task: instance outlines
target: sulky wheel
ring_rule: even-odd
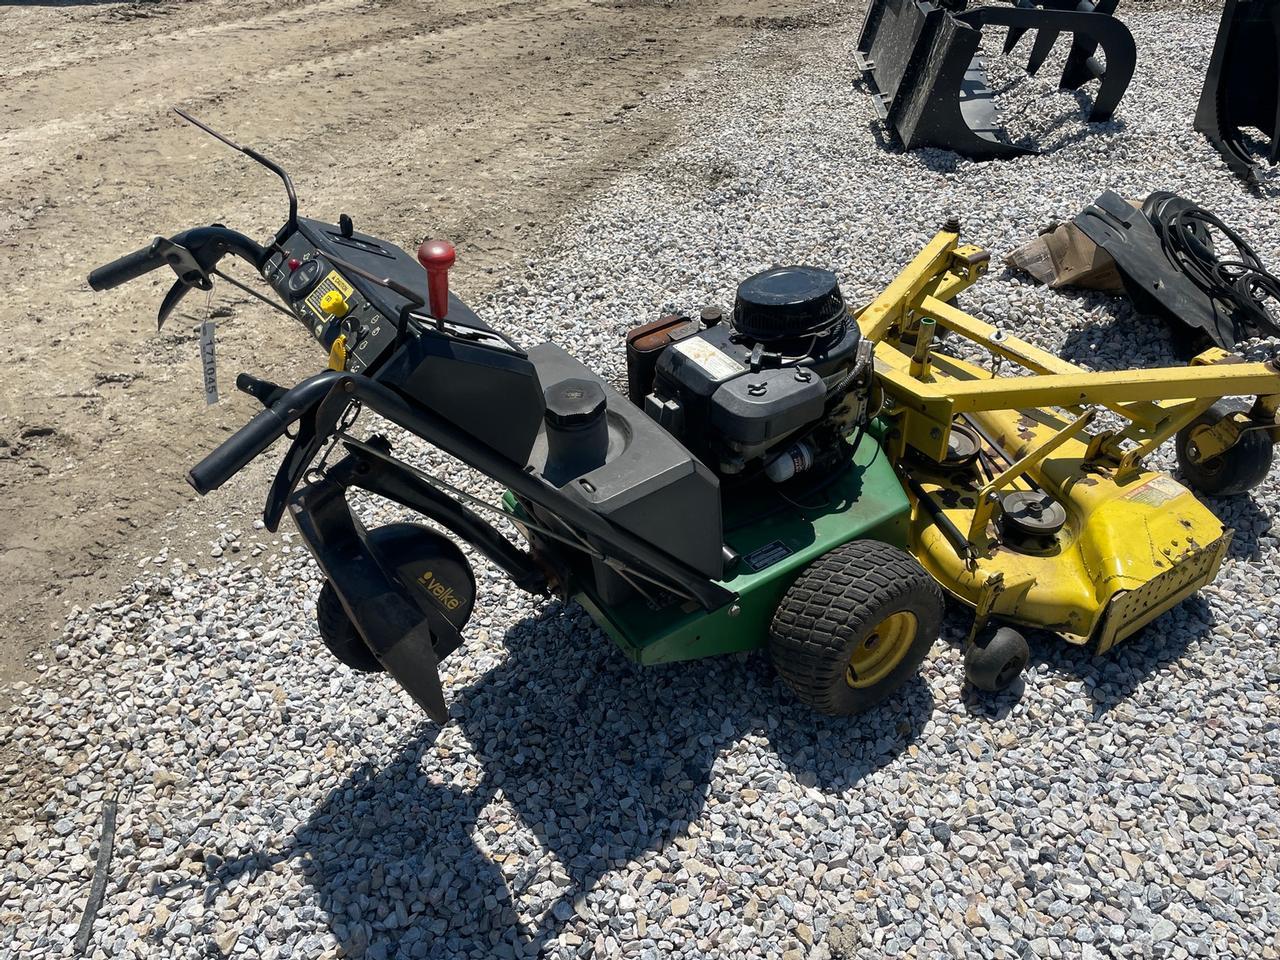
[[[1019,677],[1029,660],[1030,652],[1026,639],[1018,631],[1008,627],[986,629],[966,648],[964,656],[964,667],[966,678],[975,688],[989,692],[997,692],[1006,689]]]
[[[940,632],[943,609],[942,591],[915,559],[895,547],[877,541],[865,540],[848,543],[822,556],[805,569],[780,601],[771,625],[769,648],[776,669],[800,700],[823,714],[846,715],[861,713],[880,703],[914,674]]]
[[[1175,444],[1178,462],[1183,478],[1196,491],[1212,496],[1225,496],[1243,493],[1258,485],[1267,475],[1273,459],[1273,442],[1264,430],[1252,430],[1241,435],[1233,446],[1216,457],[1201,460],[1196,445],[1196,434],[1237,413],[1247,412],[1248,406],[1238,401],[1220,400],[1176,434]]]
[[[357,671],[373,673],[383,671],[383,667],[361,637],[343,607],[333,586],[326,580],[321,589],[317,601],[317,624],[321,638],[334,656],[345,665]]]

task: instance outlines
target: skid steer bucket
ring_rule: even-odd
[[[1036,32],[1026,70],[1035,75],[1062,33],[1071,34],[1072,42],[1059,87],[1074,90],[1094,79],[1101,80],[1088,120],[1101,122],[1111,117],[1131,78],[1136,60],[1136,47],[1128,29],[1112,16],[1116,0],[1076,3],[1065,0],[1027,0],[1020,6],[963,9],[963,5],[940,6],[925,0],[870,0],[854,59],[872,90],[880,119],[897,135],[905,148],[934,147],[950,149],[975,159],[1003,158],[1035,153],[1036,149],[1012,144],[998,119],[997,107],[979,50],[985,25],[1008,27],[1004,50],[1008,54],[1028,31]]]
[[[1273,165],[1280,156],[1280,0],[1227,0],[1195,117],[1195,128],[1205,135],[1226,160],[1231,170],[1251,183],[1256,182],[1256,163],[1263,156]],[[1256,130],[1267,141],[1252,150],[1244,128]]]

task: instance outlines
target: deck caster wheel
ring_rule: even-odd
[[[984,631],[966,649],[964,657],[965,678],[976,688],[988,692],[998,692],[1008,688],[1018,678],[1029,661],[1030,653],[1026,639],[1016,630],[1009,627],[1001,627],[997,629]]]
[[[1265,479],[1272,463],[1274,446],[1270,437],[1263,430],[1253,430],[1243,434],[1233,446],[1218,456],[1202,460],[1196,448],[1196,434],[1235,414],[1249,410],[1247,405],[1237,401],[1220,400],[1177,433],[1175,444],[1178,463],[1183,478],[1195,491],[1212,496],[1227,496],[1243,493],[1255,487]]]
[[[317,624],[321,638],[332,654],[345,665],[357,671],[372,673],[381,672],[384,668],[362,639],[343,607],[332,585],[326,579],[317,598]]]
[[[943,610],[942,591],[916,560],[899,549],[877,541],[865,540],[848,543],[822,556],[805,569],[780,601],[771,625],[769,651],[779,674],[800,700],[822,714],[847,715],[865,712],[884,700],[914,674],[940,632]]]

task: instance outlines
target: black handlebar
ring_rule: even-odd
[[[260,271],[270,252],[240,232],[216,224],[182,231],[171,238],[155,237],[149,245],[92,271],[88,278],[91,288],[97,291],[107,290],[135,279],[166,264],[172,266],[182,283],[208,288],[207,274],[225,254],[231,253],[249,262]]]
[[[88,278],[91,288],[97,292],[111,289],[141,276],[166,264],[166,260],[160,249],[163,241],[158,236],[147,246],[117,259],[92,271]]]
[[[313,376],[286,391],[269,407],[259,413],[188,472],[188,482],[199,494],[204,495],[220,487],[285,434],[288,427],[309,412],[326,397],[336,381],[345,375],[338,371],[329,370]]]
[[[211,452],[188,472],[187,479],[190,484],[199,494],[204,495],[220,487],[285,433],[289,423],[273,409],[268,408],[260,412],[234,434]]]
[[[145,247],[93,270],[89,276],[89,284],[96,292],[111,289],[165,265],[172,266],[178,278],[161,308],[159,319],[161,324],[183,294],[193,287],[207,289],[210,282],[208,275],[225,254],[233,254],[249,262],[261,272],[270,252],[245,235],[217,224],[182,231],[169,239],[157,236]],[[209,454],[188,472],[188,482],[202,495],[218,488],[282,436],[289,426],[322,400],[337,373],[331,372],[311,378],[279,396],[260,396],[269,406]]]

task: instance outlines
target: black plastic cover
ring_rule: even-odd
[[[429,329],[413,330],[405,346],[397,350],[379,373],[379,379],[441,416],[517,465],[525,463],[544,418],[544,392],[533,365],[525,355],[488,342],[471,341]]]
[[[605,463],[560,486],[563,494],[579,501],[600,515],[712,579],[720,579],[724,572],[723,539],[719,482],[715,475],[666,431],[560,347],[550,342],[532,347],[527,354],[549,392],[565,381],[594,379],[606,397],[609,440]],[[547,470],[548,446],[545,429],[538,437],[528,464],[540,476]]]
[[[793,368],[764,370],[759,374],[732,379],[721,385],[712,396],[711,423],[717,433],[741,444],[762,444],[789,434],[820,419],[824,412],[826,393],[825,382],[808,368]]]
[[[1114,259],[1127,295],[1140,312],[1160,317],[1175,331],[1208,338],[1224,349],[1233,350],[1240,327],[1239,319],[1227,305],[1213,299],[1169,259],[1158,234],[1146,214],[1112,191],[1107,191],[1075,217],[1073,222],[1089,238]]]
[[[739,285],[734,306],[732,324],[737,331],[755,340],[768,341],[807,336],[830,328],[844,316],[845,306],[836,276],[831,271],[809,266],[783,266],[763,271],[748,278]]]

